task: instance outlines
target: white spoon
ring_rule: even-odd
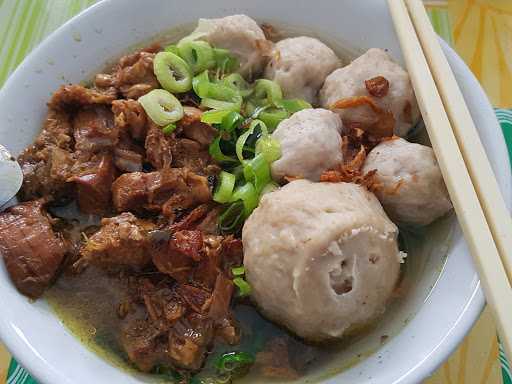
[[[0,144],[0,209],[16,195],[22,185],[23,179],[23,174],[19,165],[12,155],[7,150],[7,149]]]

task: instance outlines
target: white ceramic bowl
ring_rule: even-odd
[[[258,20],[316,35],[328,43],[352,52],[372,47],[388,48],[394,58],[401,59],[400,51],[385,1],[367,0],[358,2],[349,0],[281,1],[254,0],[243,2],[237,0],[197,1],[148,0],[144,1],[108,0],[95,5],[67,23],[42,43],[20,66],[0,92],[0,141],[16,154],[31,142],[39,130],[46,111],[46,103],[50,95],[61,83],[82,81],[104,66],[106,60],[117,57],[134,45],[149,41],[157,35],[178,25],[190,26],[200,17],[215,17],[243,12]],[[440,224],[429,233],[433,240],[431,246],[412,252],[410,262],[419,272],[401,305],[391,307],[378,329],[362,341],[357,342],[313,378],[322,380],[322,372],[327,383],[418,383],[435,369],[453,350],[475,322],[484,304],[484,298],[479,286],[479,281],[459,229],[449,221]],[[43,384],[140,383],[141,379],[115,368],[84,347],[58,320],[44,301],[30,303],[14,289],[5,272],[4,265],[0,262],[0,337],[19,361]],[[478,83],[455,53],[444,44],[444,50],[455,73],[473,116],[507,202],[511,201],[510,169],[504,141],[492,109]],[[368,351],[370,341],[384,334],[395,335],[373,354],[333,376],[324,375],[329,371],[343,368],[352,355]],[[450,246],[444,249],[434,240],[446,235],[452,228]]]

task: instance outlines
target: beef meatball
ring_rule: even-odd
[[[278,83],[281,87],[285,98],[296,98],[303,99],[311,103],[316,103],[317,93],[323,84],[326,77],[334,70],[340,66],[340,62],[334,51],[317,39],[303,36],[301,37],[290,38],[279,41],[274,47],[270,62],[267,65],[263,76]]]
[[[341,150],[341,139],[342,123],[339,117],[333,112],[323,109],[305,109],[294,114],[280,123],[272,135],[281,144],[281,158],[271,164],[272,178],[277,181],[282,181],[285,176],[306,178],[313,181],[318,181],[323,171],[334,167],[342,162],[343,158]]]
[[[245,77],[252,77],[256,74],[261,73],[264,67],[267,57],[270,52],[271,43],[267,41],[262,30],[254,20],[245,15],[234,15],[215,19],[199,19],[196,29],[186,39],[193,39],[206,41],[215,47],[227,49],[239,59],[241,66],[239,72]]]
[[[338,338],[373,321],[384,312],[386,304],[396,284],[403,255],[398,248],[397,241],[398,229],[387,217],[376,197],[361,186],[351,183],[315,183],[305,180],[298,180],[290,183],[279,190],[265,195],[259,205],[245,223],[242,236],[246,277],[252,288],[252,296],[264,315],[270,319],[285,326],[299,336],[312,341],[320,341]]]
[[[379,199],[391,219],[397,222],[409,224],[426,225],[445,214],[453,208],[433,151],[430,147],[405,141],[398,138],[382,142],[370,152],[363,167],[364,173],[376,169],[376,177],[381,186],[376,192]]]
[[[417,122],[420,116],[418,107],[408,74],[401,66],[394,62],[386,52],[380,49],[373,48],[369,50],[350,64],[333,72],[326,78],[319,95],[321,107],[330,108],[337,100],[360,96],[368,96],[379,108],[392,113],[394,120],[394,134],[403,137]],[[364,129],[368,129],[377,119],[376,113],[367,105],[337,110],[344,123],[348,122],[361,124]]]

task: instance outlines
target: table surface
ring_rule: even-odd
[[[512,46],[512,0],[434,0],[425,1],[433,24],[437,32],[456,49],[482,84],[493,105],[500,108],[512,108],[512,57],[510,53]],[[0,87],[9,75],[28,53],[48,34],[72,16],[94,3],[94,0],[0,0],[0,39],[2,43],[0,50]],[[507,384],[507,378],[503,380],[495,326],[489,311],[485,310],[474,328],[454,354],[427,380],[424,384]],[[0,343],[0,383],[4,383],[11,358],[8,352]],[[512,126],[504,125],[504,132],[510,150],[512,146]]]

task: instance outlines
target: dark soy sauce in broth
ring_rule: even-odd
[[[348,336],[333,345],[309,345],[262,317],[248,301],[235,304],[234,313],[242,332],[241,344],[232,347],[218,342],[210,354],[202,371],[193,378],[193,383],[221,383],[216,377],[215,361],[225,352],[244,351],[257,357],[256,363],[247,375],[236,380],[240,383],[298,381],[317,382],[352,366],[375,351],[382,343],[398,332],[418,308],[402,308],[403,298],[415,285],[422,275],[431,257],[437,254],[439,273],[448,247],[428,246],[425,239],[436,237],[436,244],[447,244],[451,235],[452,221],[449,217],[421,230],[401,231],[401,248],[410,254],[402,266],[402,273],[396,294],[383,317],[386,321],[380,320],[357,335]],[[119,304],[127,294],[127,288],[121,279],[94,268],[88,268],[83,273],[75,275],[64,272],[46,295],[47,301],[66,327],[89,348],[114,365],[129,371],[147,382],[176,382],[180,379],[171,373],[146,375],[135,370],[128,361],[118,339],[122,320],[118,317],[117,310]],[[341,45],[333,39],[302,28],[281,26],[278,32],[281,37],[304,35],[316,37],[330,46],[346,64],[360,52],[346,44]],[[73,206],[55,209],[52,214],[75,222],[74,236],[79,236],[85,228],[99,223],[100,218],[80,215]],[[173,41],[189,32],[192,28],[180,26],[162,34],[160,41]],[[435,283],[436,275],[426,283],[429,291]],[[427,295],[428,291],[420,294],[423,300]]]

